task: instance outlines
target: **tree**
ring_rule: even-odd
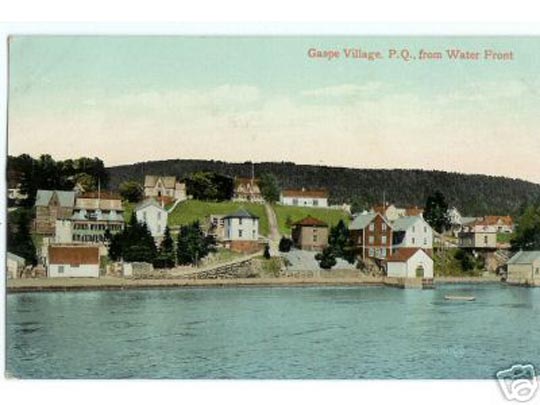
[[[267,260],[271,258],[270,252],[270,248],[268,244],[265,245],[265,246],[263,255],[266,260],[267,258]]]
[[[469,272],[473,270],[474,270],[475,266],[476,266],[474,256],[469,252],[463,249],[458,249],[455,253],[454,255],[455,259],[456,259],[460,262],[462,270],[465,272]]]
[[[280,195],[280,189],[278,181],[276,177],[271,173],[263,173],[260,177],[260,181],[259,183],[260,189],[265,201],[272,203],[279,201]]]
[[[279,251],[282,252],[289,252],[291,249],[293,244],[292,240],[283,236],[280,240],[279,245]]]
[[[175,255],[174,242],[171,235],[169,227],[167,226],[164,231],[164,235],[159,247],[157,256],[154,262],[154,267],[159,268],[170,268],[174,267],[175,263]]]
[[[450,227],[450,220],[448,216],[448,205],[443,194],[439,191],[437,191],[432,195],[427,198],[424,213],[424,218],[433,229],[438,232],[442,233]]]
[[[119,187],[120,194],[123,200],[133,203],[139,202],[143,197],[143,188],[138,182],[134,181],[126,181],[121,183]]]
[[[337,225],[331,228],[330,230],[328,243],[335,257],[339,257],[344,259],[352,264],[355,260],[355,256],[354,245],[350,237],[349,231],[343,220],[340,220]]]
[[[319,266],[323,269],[329,270],[330,269],[337,264],[337,261],[331,247],[325,247],[327,248],[323,249],[322,253],[317,253],[315,257],[318,262],[319,260]]]
[[[517,220],[516,225],[515,236],[512,238],[511,243],[512,250],[540,250],[540,200],[527,206]]]
[[[146,224],[147,223],[139,223],[136,218],[135,213],[132,213],[129,223],[122,231],[112,236],[109,248],[109,257],[113,260],[118,260],[122,259],[128,262],[142,262],[153,263],[157,255],[157,249],[153,238]]]
[[[85,192],[91,192],[96,190],[97,188],[96,179],[91,175],[87,173],[79,173],[75,175],[74,175],[72,180],[74,184],[79,184]]]
[[[10,214],[9,216],[7,240],[7,250],[12,253],[24,258],[28,264],[37,265],[36,249],[30,233],[30,224],[32,217],[29,211],[22,208],[20,208]]]
[[[181,226],[178,237],[177,250],[177,255],[178,263],[182,265],[193,264],[197,266],[200,260],[207,256],[211,252],[215,250],[215,241],[213,237],[209,236],[205,236],[198,221],[192,223],[187,225]]]
[[[219,201],[228,200],[232,197],[234,189],[233,179],[229,177],[212,172],[196,172],[186,179],[186,183],[187,193],[193,196],[193,198],[200,200]]]

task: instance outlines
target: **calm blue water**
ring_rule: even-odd
[[[226,288],[10,294],[7,298],[7,371],[14,376],[22,378],[272,378],[304,379],[309,378],[341,379],[438,378],[493,378],[495,372],[515,363],[531,363],[540,368],[540,289],[519,288],[496,285],[440,286],[435,290],[424,291],[374,287]],[[473,294],[478,301],[464,303],[443,301],[446,294]]]

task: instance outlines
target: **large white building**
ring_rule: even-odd
[[[419,248],[431,250],[433,247],[433,230],[429,224],[420,216],[407,216],[403,217],[400,217],[392,223],[393,231],[393,248]]]
[[[167,225],[168,217],[168,213],[158,202],[153,199],[147,199],[138,204],[135,208],[137,221],[141,222],[146,224],[151,233],[154,238],[159,238],[163,236]]]
[[[280,203],[284,205],[307,207],[328,207],[328,192],[324,189],[314,189],[310,190],[303,188],[301,189],[284,189],[280,194]]]
[[[404,278],[412,278],[433,279],[433,260],[429,254],[425,250],[418,248],[400,248],[392,256],[387,259],[387,277]]]
[[[48,277],[54,278],[87,277],[99,277],[99,271],[100,255],[98,246],[71,245],[73,246],[49,246],[48,250],[47,265],[47,271]]]

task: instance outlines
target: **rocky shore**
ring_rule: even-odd
[[[143,279],[112,277],[88,278],[43,278],[15,279],[7,280],[7,293],[32,292],[114,290],[165,288],[203,287],[249,287],[260,286],[264,287],[279,286],[385,286],[384,277],[362,276],[364,277],[337,277],[333,278],[321,277],[289,277],[221,279],[217,278],[213,279]],[[488,283],[499,282],[497,278],[485,277],[445,277],[435,279],[435,284],[460,283]]]

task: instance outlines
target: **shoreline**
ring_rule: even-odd
[[[372,286],[377,287],[384,286],[392,288],[396,287],[385,283],[385,279],[381,277],[311,278],[295,278],[291,277],[271,278],[206,279],[127,279],[112,277],[103,277],[99,278],[69,278],[17,279],[7,280],[6,289],[7,294],[34,292],[98,291],[103,290],[117,291],[121,290],[154,289],[187,288],[213,287],[217,288],[230,287],[302,287],[325,286]],[[474,277],[441,277],[434,279],[434,285],[455,284],[474,284],[501,283],[498,278]]]

